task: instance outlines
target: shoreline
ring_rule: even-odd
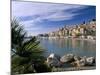
[[[96,42],[96,39],[92,39],[84,38],[79,38],[67,37],[59,37],[61,38],[57,37],[39,37],[37,38],[48,39],[66,39],[79,40],[85,40],[92,41]]]
[[[86,70],[96,70],[96,66],[90,66],[86,67],[76,67],[64,68],[53,68],[53,70],[51,71],[55,72],[66,71],[73,71]]]

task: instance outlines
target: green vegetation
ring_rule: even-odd
[[[44,62],[45,62],[45,57],[44,59],[43,54],[44,50],[40,47],[39,43],[41,43],[35,38],[37,37],[32,37],[28,39],[30,40],[27,40],[25,39],[27,35],[27,34],[24,30],[23,26],[21,25],[20,24],[16,19],[13,19],[11,23],[11,39],[12,37],[11,42],[12,42],[11,47],[11,73],[14,74],[23,74],[27,73],[42,72],[46,72],[51,71],[48,67]],[[44,70],[41,70],[41,66],[43,69]]]
[[[87,34],[86,35],[96,36],[96,31],[92,29],[87,29],[86,32],[87,30]]]

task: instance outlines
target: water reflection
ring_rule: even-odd
[[[87,40],[72,39],[41,39],[40,38],[41,46],[47,50],[46,56],[47,55],[49,55],[51,53],[55,53],[62,56],[63,55],[67,53],[72,53],[77,55],[84,56],[84,55],[87,56],[95,56],[96,54],[96,45],[95,41]]]

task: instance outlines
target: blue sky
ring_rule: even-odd
[[[12,1],[12,20],[15,16],[19,21],[21,25],[22,24],[27,32],[28,32],[28,35],[35,35],[39,34],[46,33],[58,30],[61,26],[62,27],[66,25],[69,25],[80,24],[84,21],[89,21],[94,18],[96,18],[96,8],[95,6],[79,5],[67,4],[63,4],[47,3],[31,2],[26,2],[16,1]]]

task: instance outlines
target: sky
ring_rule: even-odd
[[[96,8],[95,6],[83,5],[70,4],[66,4],[48,3],[34,2],[16,1],[12,1],[12,19],[14,18],[18,19],[19,23],[23,25],[24,29],[27,31],[29,37],[30,35],[35,36],[39,34],[42,34],[58,30],[60,28],[66,26],[64,25],[70,26],[83,23],[83,21],[86,21],[87,22],[91,20],[92,19],[96,18]]]

